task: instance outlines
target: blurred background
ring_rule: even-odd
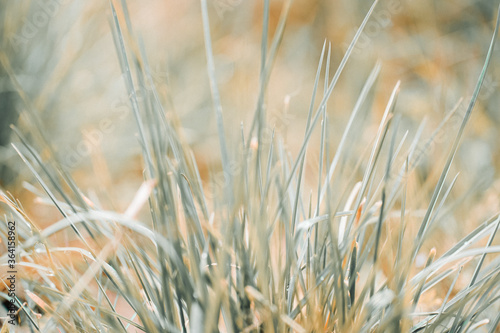
[[[20,141],[8,128],[12,122],[36,145],[40,143],[33,133],[33,126],[42,126],[60,161],[74,177],[82,191],[96,194],[108,206],[121,210],[127,206],[142,180],[142,164],[136,130],[111,32],[111,10],[108,2],[85,0],[0,1],[1,66],[0,70],[0,156],[2,185],[20,198],[26,198],[25,205],[35,219],[49,223],[57,215],[54,209],[31,202],[34,196],[23,187],[23,181],[36,184],[34,177],[8,143]],[[356,165],[366,145],[371,145],[390,94],[397,81],[402,80],[396,111],[401,115],[400,132],[412,138],[425,118],[421,142],[425,142],[462,97],[464,99],[454,117],[443,127],[415,165],[418,185],[414,194],[424,206],[440,172],[481,70],[494,28],[498,2],[489,0],[466,1],[400,0],[380,0],[347,65],[328,104],[331,148],[334,152],[363,84],[377,61],[381,62],[382,70],[375,90],[357,122],[362,129],[353,134],[347,165]],[[184,138],[194,151],[203,179],[208,179],[210,172],[219,169],[218,140],[207,74],[200,6],[199,1],[161,0],[129,0],[128,4],[135,34],[142,39],[154,80],[168,116],[179,120]],[[332,47],[330,74],[334,73],[346,49],[372,3],[365,0],[296,0],[292,3],[284,36],[271,76],[266,98],[266,108],[269,127],[277,130],[294,158],[302,141],[318,62],[324,41]],[[247,134],[255,110],[259,84],[261,33],[263,1],[209,0],[210,20],[218,81],[224,110],[224,124],[232,153],[237,152],[242,122]],[[470,218],[480,219],[489,217],[500,208],[498,193],[500,106],[499,86],[500,64],[497,46],[482,90],[451,173],[461,172],[452,194],[456,207],[456,220],[442,222],[448,227],[442,231],[460,234],[474,227],[462,223]],[[305,179],[314,183],[316,178],[319,133],[310,143]],[[271,0],[270,39],[274,33],[283,8],[283,0]],[[40,124],[31,124],[25,112],[34,112],[40,120]]]

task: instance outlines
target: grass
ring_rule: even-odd
[[[207,1],[201,1],[207,71],[218,133],[223,179],[213,178],[208,186],[200,175],[197,159],[182,136],[182,130],[162,104],[141,39],[135,36],[125,2],[111,1],[113,35],[142,150],[143,183],[124,212],[109,209],[80,189],[46,137],[36,111],[19,84],[15,84],[25,105],[31,135],[14,127],[17,140],[13,148],[35,176],[37,184],[24,184],[42,203],[56,208],[61,220],[44,228],[30,218],[20,202],[6,191],[1,191],[5,222],[16,220],[19,279],[24,292],[17,297],[21,326],[32,332],[435,332],[497,332],[500,320],[500,246],[493,243],[500,224],[498,213],[485,221],[474,221],[476,228],[441,254],[437,248],[436,225],[450,220],[450,194],[458,179],[451,168],[487,72],[499,27],[497,20],[483,67],[465,112],[425,208],[417,212],[408,191],[420,185],[414,181],[421,139],[421,130],[412,139],[404,129],[398,109],[400,82],[395,83],[371,144],[362,152],[353,150],[352,135],[364,131],[359,115],[374,93],[381,71],[381,63],[376,63],[366,79],[338,145],[334,147],[327,104],[378,1],[372,4],[332,77],[329,72],[333,64],[331,45],[325,41],[319,59],[304,135],[296,156],[289,153],[280,132],[272,129],[272,136],[265,135],[272,125],[266,123],[266,100],[270,77],[284,33],[291,1],[285,1],[273,38],[268,42],[270,3],[264,0],[259,91],[252,123],[237,139],[228,137],[224,128],[224,113],[216,75]],[[312,135],[319,135],[319,155],[310,154]],[[12,80],[16,79],[6,56],[1,63]],[[1,223],[1,244],[7,244],[7,223]],[[315,158],[317,167],[312,176],[305,160]],[[351,169],[345,161],[354,153],[357,165]],[[62,235],[76,240],[62,247]],[[305,179],[317,179],[309,192]],[[2,332],[15,329],[4,321]],[[146,96],[137,96],[138,87],[145,88]],[[8,259],[6,252],[0,259],[5,268]],[[446,123],[457,110],[459,105],[442,122]],[[0,296],[9,299],[4,291]]]

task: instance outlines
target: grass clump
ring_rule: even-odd
[[[374,92],[382,65],[376,62],[364,83],[344,131],[335,147],[329,123],[328,101],[378,1],[373,4],[332,76],[330,72],[333,60],[330,44],[325,43],[321,53],[303,137],[296,156],[290,155],[280,134],[266,122],[266,97],[270,75],[284,33],[290,2],[285,0],[281,16],[270,42],[268,20],[263,20],[259,92],[251,126],[242,126],[237,142],[225,134],[221,98],[218,89],[207,2],[202,0],[201,7],[208,76],[218,133],[222,178],[201,179],[197,159],[181,135],[182,129],[161,102],[140,38],[135,38],[125,1],[111,4],[112,22],[115,44],[136,125],[143,163],[143,182],[125,212],[104,208],[96,198],[80,189],[40,127],[37,115],[25,98],[26,115],[31,125],[31,139],[14,127],[18,139],[13,147],[36,178],[38,185],[24,184],[42,202],[56,208],[61,220],[43,228],[26,213],[21,203],[4,190],[1,194],[6,220],[17,221],[17,257],[22,290],[16,299],[22,326],[33,332],[457,332],[496,332],[500,319],[500,247],[493,242],[500,223],[499,214],[479,223],[471,233],[440,254],[441,246],[432,235],[437,224],[450,218],[448,199],[457,179],[450,170],[488,69],[498,30],[497,22],[482,71],[455,136],[426,206],[418,211],[408,191],[418,185],[412,176],[420,156],[416,149],[426,145],[419,130],[412,139],[402,128],[397,101],[401,83],[395,82],[372,142],[362,153],[354,149],[353,134],[364,131],[360,119]],[[312,135],[319,135],[318,155],[310,154]],[[73,235],[73,243],[62,246],[60,234]],[[317,158],[313,177],[305,158]],[[352,169],[345,161],[355,153],[357,165]],[[263,18],[269,18],[269,1],[264,1]],[[2,244],[6,244],[7,228],[1,224]],[[7,262],[7,253],[0,258],[3,267]],[[10,72],[7,58],[1,64]],[[4,322],[4,330],[14,329]]]

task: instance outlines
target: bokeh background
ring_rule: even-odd
[[[142,163],[136,130],[111,32],[111,10],[108,2],[87,0],[1,1],[0,129],[2,174],[2,185],[21,199],[33,218],[43,225],[59,218],[55,210],[34,200],[35,196],[23,186],[23,182],[36,184],[34,177],[9,145],[20,140],[8,129],[12,122],[36,145],[38,140],[24,114],[29,108],[39,116],[46,136],[53,146],[61,163],[71,172],[81,190],[99,198],[104,207],[124,210],[142,181]],[[457,117],[447,123],[416,165],[415,207],[425,207],[480,73],[493,31],[498,1],[380,0],[343,73],[328,105],[331,146],[334,151],[365,80],[378,60],[382,70],[375,90],[358,120],[360,131],[355,131],[351,140],[358,142],[350,148],[347,165],[356,165],[366,145],[371,145],[390,93],[399,79],[402,85],[395,111],[401,115],[401,132],[412,138],[425,118],[421,142],[428,140],[448,112],[463,98]],[[129,0],[128,4],[134,32],[142,41],[167,115],[179,121],[184,139],[193,149],[204,181],[220,169],[218,141],[207,74],[200,5],[198,1],[164,0]],[[292,3],[285,32],[268,86],[266,106],[269,127],[275,129],[283,139],[293,158],[302,142],[318,62],[324,41],[331,46],[331,75],[335,71],[348,45],[372,3],[364,0],[296,0]],[[498,180],[500,112],[500,60],[497,46],[482,90],[452,169],[452,175],[461,172],[452,194],[454,217],[440,222],[443,246],[476,227],[472,222],[484,219],[498,211],[500,184]],[[259,81],[263,1],[209,0],[209,9],[218,83],[221,92],[226,133],[233,153],[237,152],[241,124],[248,130],[256,107]],[[306,169],[305,181],[316,182],[318,135],[313,138]],[[284,1],[271,0],[269,38],[274,34]]]

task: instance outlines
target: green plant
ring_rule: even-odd
[[[351,132],[364,130],[357,125],[362,107],[373,90],[380,72],[380,63],[376,64],[366,79],[339,145],[333,150],[326,105],[377,2],[373,4],[334,74],[330,78],[331,48],[324,44],[317,70],[303,142],[295,159],[288,154],[278,132],[266,137],[266,91],[272,66],[283,35],[290,1],[285,2],[281,18],[269,47],[267,19],[263,24],[259,96],[254,118],[247,134],[242,127],[237,153],[232,153],[224,132],[222,107],[217,85],[206,0],[201,0],[208,74],[217,124],[224,177],[223,183],[204,186],[197,167],[197,161],[181,137],[179,126],[166,115],[155,87],[143,47],[134,37],[125,4],[119,15],[112,3],[115,42],[139,134],[144,166],[144,182],[126,211],[122,213],[107,210],[85,196],[59,161],[39,126],[33,126],[44,154],[16,128],[20,141],[14,148],[36,177],[43,192],[33,186],[28,186],[40,199],[57,208],[62,217],[60,221],[42,230],[24,213],[21,204],[3,191],[2,201],[9,211],[4,220],[15,220],[18,226],[18,257],[27,302],[21,309],[24,325],[33,331],[88,332],[211,332],[220,330],[230,332],[276,331],[381,332],[469,332],[482,327],[493,333],[499,324],[500,270],[500,247],[492,244],[500,222],[498,214],[486,221],[442,255],[431,249],[421,268],[416,262],[439,219],[446,219],[445,203],[457,179],[447,182],[451,165],[485,77],[499,27],[497,23],[480,77],[423,217],[413,217],[407,198],[413,158],[421,138],[419,134],[405,147],[407,135],[401,135],[396,105],[400,83],[395,84],[371,147],[357,157],[357,167],[350,171],[344,163],[350,149],[348,143]],[[311,136],[316,131],[321,132],[316,188],[309,196],[304,189],[305,162]],[[427,293],[445,283],[450,285],[437,311],[419,312],[417,307]],[[54,244],[53,236],[71,229],[79,241],[78,246],[62,247]],[[457,293],[456,283],[466,270],[473,273]],[[324,91],[320,91],[320,78],[325,62]],[[137,99],[137,87],[146,88],[143,98]],[[6,243],[7,228],[2,224],[2,243]],[[36,124],[37,114],[28,108],[32,122]],[[265,0],[264,17],[269,16],[269,3]],[[143,206],[148,208],[149,216],[139,215]],[[486,237],[489,241],[483,246],[479,243]],[[494,256],[485,264],[486,254]],[[420,223],[416,229],[409,221]],[[322,101],[315,107],[317,97]]]

